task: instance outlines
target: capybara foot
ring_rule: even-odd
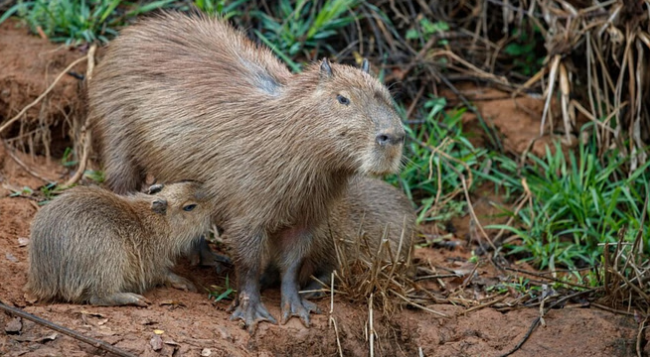
[[[124,306],[131,305],[143,307],[147,307],[151,302],[141,295],[133,293],[116,293],[111,295],[102,297],[94,296],[90,298],[90,304],[98,306]]]
[[[291,317],[295,316],[299,317],[305,326],[306,327],[310,327],[310,312],[319,313],[321,312],[317,305],[301,297],[297,293],[293,294],[282,294],[282,319],[280,323],[285,324]]]
[[[176,289],[193,292],[196,292],[197,290],[195,286],[192,282],[185,278],[170,272],[168,272],[166,279],[166,284]]]
[[[226,256],[214,252],[210,247],[207,241],[204,237],[201,237],[199,241],[196,243],[195,247],[190,255],[191,265],[199,265],[206,267],[214,267],[219,275],[230,266],[232,266],[232,261]]]
[[[262,302],[257,299],[251,299],[249,295],[243,292],[242,292],[230,308],[229,311],[235,310],[234,311],[229,320],[235,320],[240,319],[244,321],[245,327],[248,327],[248,331],[251,336],[255,333],[258,323],[265,320],[277,325],[276,320],[268,311]]]

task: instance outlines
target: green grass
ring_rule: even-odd
[[[419,206],[418,222],[437,222],[442,223],[465,213],[466,201],[458,199],[462,191],[463,179],[470,190],[474,188],[476,182],[471,182],[472,169],[480,169],[488,150],[475,148],[468,139],[467,134],[463,132],[461,119],[465,111],[464,107],[445,113],[446,99],[432,97],[423,104],[423,115],[422,124],[406,127],[408,137],[404,150],[405,162],[399,174],[388,177],[387,181],[402,187],[409,198]]]
[[[505,229],[520,238],[519,242],[507,246],[509,254],[516,255],[540,268],[551,268],[560,267],[572,269],[587,266],[594,266],[600,262],[604,243],[616,243],[619,231],[627,226],[629,232],[624,240],[631,241],[639,230],[645,197],[648,191],[648,163],[640,167],[628,176],[622,171],[626,160],[618,158],[614,151],[602,161],[598,159],[595,143],[581,145],[576,152],[570,151],[566,158],[557,144],[555,154],[548,150],[542,159],[529,154],[530,163],[523,168],[521,176],[526,179],[531,195],[530,202],[518,212],[508,212],[518,223],[514,226],[495,225],[487,228]],[[650,236],[646,225],[643,229],[642,236],[647,248]],[[519,191],[523,192],[521,181],[510,181],[511,187],[519,185]],[[517,176],[512,170],[513,165],[505,165],[511,169],[504,175]]]
[[[119,0],[40,0],[28,1],[20,0],[0,18],[0,24],[11,16],[16,15],[25,22],[33,33],[38,33],[39,29],[53,42],[63,42],[70,45],[77,45],[82,43],[97,42],[105,43],[117,34],[117,28],[124,25],[127,20],[144,13],[170,5],[175,0],[163,0],[155,1],[142,5],[134,5],[130,2]]]
[[[362,2],[358,0],[327,0],[317,9],[318,2],[303,0],[294,1],[286,0],[279,0],[273,14],[268,14],[261,11],[254,11],[250,14],[261,21],[262,31],[255,30],[255,34],[292,68],[293,72],[300,72],[301,66],[293,59],[300,55],[307,58],[311,58],[310,52],[321,46],[329,53],[337,52],[325,40],[333,36],[361,16],[353,11]]]

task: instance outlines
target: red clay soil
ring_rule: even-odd
[[[338,342],[343,356],[369,356],[369,344],[366,338],[368,307],[335,296],[331,315],[329,297],[317,302],[324,314],[313,316],[313,326],[305,329],[296,318],[283,325],[261,324],[256,335],[251,338],[238,322],[230,321],[226,301],[212,303],[207,293],[189,293],[161,286],[144,295],[153,303],[148,308],[128,307],[99,307],[58,303],[34,305],[27,301],[22,291],[28,266],[27,241],[30,223],[39,206],[33,199],[8,196],[11,192],[26,186],[35,190],[45,183],[25,171],[0,146],[0,301],[110,344],[139,356],[339,356]],[[498,356],[512,349],[524,336],[539,313],[539,309],[517,309],[504,313],[488,307],[463,314],[465,307],[446,304],[426,306],[447,315],[442,318],[420,310],[403,310],[389,318],[376,311],[373,323],[376,333],[374,356]],[[537,328],[527,342],[513,356],[635,356],[637,325],[632,318],[570,303],[564,308],[550,311],[544,318],[545,325]],[[23,98],[35,98],[53,76],[51,62],[62,68],[81,54],[55,50],[57,46],[32,36],[10,22],[0,27],[0,77],[0,116],[6,117],[26,104]],[[87,356],[110,355],[94,347],[24,319],[16,334],[8,333],[16,323],[12,316],[0,312],[0,356]],[[417,261],[424,265],[460,270],[466,269],[470,249],[461,244],[456,250],[421,248],[416,250]],[[70,173],[55,160],[50,163],[42,157],[16,153],[17,157],[40,176],[61,182]],[[209,268],[191,267],[185,259],[179,262],[178,271],[202,287],[223,286],[225,276]],[[485,295],[484,287],[500,280],[487,263],[479,266],[470,286],[478,298]],[[53,103],[71,103],[78,99],[76,90],[56,90],[62,99],[50,100],[49,115],[58,115]],[[272,289],[263,293],[265,303],[274,316],[279,317],[279,291]],[[493,104],[485,103],[483,110],[501,112],[510,104],[500,101]],[[158,331],[163,347],[154,351],[152,341]],[[466,228],[458,227],[456,242],[462,242]],[[428,288],[444,289],[436,283],[429,283]],[[461,283],[451,280],[447,286]],[[457,226],[466,223],[459,219]]]

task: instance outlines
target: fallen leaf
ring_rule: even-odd
[[[182,302],[174,300],[166,300],[159,303],[159,306],[164,306],[168,305],[174,307],[172,308],[181,307],[186,307],[186,305]]]
[[[12,338],[15,340],[21,342],[32,342],[43,343],[49,341],[55,340],[58,335],[56,332],[52,333],[52,334],[44,336],[19,336]]]
[[[154,351],[159,351],[163,348],[163,344],[162,340],[160,336],[156,334],[157,335],[154,335],[150,341],[150,345],[151,345]]]
[[[162,335],[164,332],[164,330],[155,329],[154,332],[157,335]]]
[[[211,355],[212,353],[210,349],[206,348],[204,348],[201,352],[201,356],[203,357],[207,357]]]
[[[6,324],[5,328],[5,332],[8,334],[18,334],[21,332],[22,328],[22,323],[21,318],[17,317],[16,317]]]
[[[79,312],[83,315],[87,315],[100,318],[104,318],[105,316],[100,313],[92,312],[90,312],[86,310],[82,310]]]
[[[143,325],[152,325],[157,323],[157,321],[149,319],[150,318],[145,318],[139,322]]]
[[[24,247],[28,245],[30,241],[30,239],[29,238],[19,237],[18,240],[19,247]]]
[[[165,344],[173,346],[178,346],[180,345],[176,342],[170,339],[167,340],[163,342],[165,343]]]

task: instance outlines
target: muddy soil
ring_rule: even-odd
[[[335,296],[331,307],[329,297],[317,302],[324,314],[313,316],[313,326],[305,329],[296,318],[283,325],[261,324],[256,335],[251,338],[238,322],[229,321],[228,301],[214,302],[209,299],[207,290],[224,285],[225,276],[209,268],[191,267],[187,260],[179,261],[178,272],[196,283],[202,293],[190,293],[160,286],[144,295],[153,303],[148,308],[126,307],[96,307],[85,305],[29,303],[21,291],[26,281],[29,224],[39,207],[35,200],[23,197],[10,197],[11,192],[26,187],[36,190],[47,182],[29,173],[17,163],[16,158],[42,178],[61,182],[71,173],[56,160],[49,161],[41,155],[29,155],[18,152],[11,156],[0,146],[0,300],[7,304],[22,308],[28,312],[140,356],[369,356],[368,327],[368,306],[352,303],[340,296]],[[533,320],[540,315],[538,309],[514,309],[504,313],[490,307],[476,309],[466,313],[467,307],[449,304],[433,304],[426,307],[447,315],[442,317],[415,309],[405,309],[388,317],[375,310],[372,324],[375,334],[374,356],[498,356],[512,349],[526,334]],[[528,341],[513,356],[635,356],[637,326],[632,317],[614,314],[571,302],[562,308],[550,311],[544,318],[544,325],[535,330]],[[0,28],[0,117],[6,119],[40,94],[57,73],[82,53],[61,49],[8,22]],[[16,329],[14,317],[0,312],[0,356],[90,356],[109,355],[94,347],[25,320]],[[452,241],[458,243],[455,249],[418,248],[415,252],[418,264],[440,270],[466,271],[474,265],[467,263],[472,247],[465,244],[467,220],[458,220]],[[61,82],[42,109],[28,114],[27,120],[52,120],[61,114],[61,104],[70,116],[81,100],[73,77]],[[488,297],[485,287],[502,279],[502,275],[486,262],[479,265],[467,291],[477,299]],[[500,116],[501,127],[514,128],[526,119],[514,114],[515,103],[505,100],[483,102],[481,109],[488,113],[513,113],[508,116]],[[445,282],[422,280],[419,286],[439,292],[450,292],[463,283],[463,279],[441,280]],[[263,298],[272,315],[279,316],[279,290],[271,289],[263,293]],[[478,210],[481,219],[489,220],[489,198],[476,197],[487,208]],[[160,336],[163,348],[154,350],[152,340]],[[519,149],[519,143],[509,143]]]

